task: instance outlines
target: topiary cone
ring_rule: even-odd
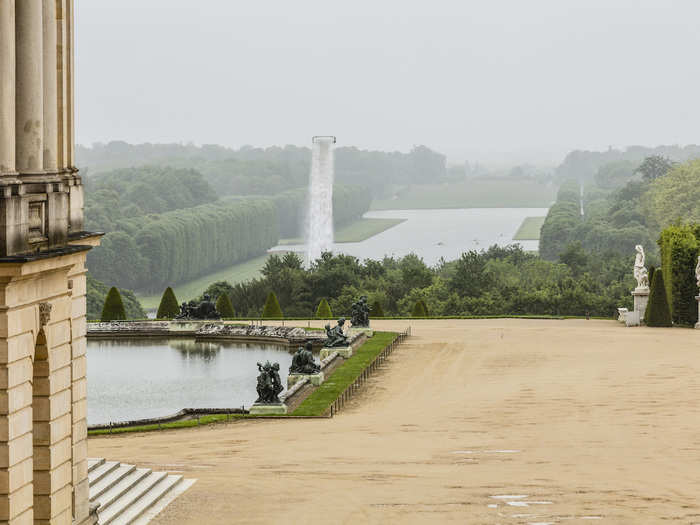
[[[371,308],[371,316],[375,318],[384,317],[384,313],[381,304],[377,299],[373,304]]]
[[[317,308],[316,314],[316,318],[323,319],[332,319],[333,315],[330,307],[326,299],[324,297],[320,302]]]
[[[220,314],[222,318],[231,318],[235,317],[235,312],[231,301],[229,297],[226,293],[222,293],[218,298],[215,305],[216,310]]]
[[[279,319],[284,318],[278,301],[275,294],[271,291],[268,296],[263,309],[262,318],[275,319]]]
[[[651,327],[671,327],[673,323],[664,283],[663,272],[659,271],[655,271],[651,287],[649,299],[647,306],[648,315],[645,314],[645,319],[647,319],[647,325]]]
[[[178,301],[171,287],[167,287],[163,294],[157,311],[156,318],[161,319],[171,319],[177,316],[180,310]]]
[[[119,320],[126,320],[126,315],[125,310],[121,296],[117,288],[116,287],[112,287],[107,294],[103,308],[101,317],[101,321],[104,322]]]

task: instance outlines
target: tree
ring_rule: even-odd
[[[331,309],[326,299],[324,297],[320,302],[317,309],[316,314],[316,318],[321,319],[331,319],[333,316]]]
[[[669,306],[664,281],[663,272],[659,271],[655,271],[653,280],[651,286],[649,301],[647,307],[648,316],[645,314],[647,321],[647,325],[651,327],[668,327],[672,326],[671,312]]]
[[[424,300],[422,299],[419,300],[419,301],[422,307],[425,317],[429,317],[430,315],[428,308]]]
[[[167,287],[163,294],[157,311],[156,318],[161,319],[171,319],[177,316],[180,310],[178,301],[171,287]]]
[[[573,242],[568,244],[564,251],[560,253],[559,258],[560,262],[567,265],[571,270],[574,275],[579,275],[587,265],[588,258],[580,242],[577,243]]]
[[[119,320],[126,320],[126,314],[120,293],[116,287],[112,287],[108,293],[102,310],[101,321],[104,322]]]
[[[664,176],[674,168],[675,163],[666,157],[658,155],[654,155],[645,158],[641,165],[636,170],[637,173],[641,173],[644,179],[648,181],[652,181]]]
[[[424,304],[421,300],[417,300],[413,308],[411,316],[414,317],[419,318],[423,318],[427,317],[427,313],[425,309]]]
[[[222,318],[231,318],[235,317],[235,312],[233,306],[229,297],[226,293],[222,293],[218,298],[216,302],[216,311],[220,314]]]
[[[385,316],[381,303],[377,300],[372,304],[371,308],[370,315],[373,318],[380,318]]]
[[[271,319],[279,319],[284,318],[278,301],[276,296],[273,292],[269,292],[268,296],[263,309],[262,318]]]

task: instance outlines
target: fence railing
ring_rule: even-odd
[[[362,372],[336,399],[330,406],[327,416],[333,417],[338,411],[342,409],[347,401],[360,389],[369,378],[398,346],[404,342],[407,338],[411,336],[411,328],[410,326],[405,330],[398,334],[394,340],[378,354],[375,358]]]

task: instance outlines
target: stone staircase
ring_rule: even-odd
[[[98,458],[90,458],[88,462],[89,492],[91,505],[98,504],[98,525],[132,525],[144,525],[173,500],[191,486],[197,480],[186,480],[180,475],[170,475],[165,472],[154,472],[149,469]]]

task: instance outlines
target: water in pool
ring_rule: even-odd
[[[230,408],[249,407],[256,399],[257,362],[279,362],[281,378],[284,386],[293,354],[289,347],[267,344],[193,342],[186,339],[149,339],[131,340],[123,339],[110,341],[94,340],[88,342],[88,424],[97,424],[169,415],[185,408]]]

